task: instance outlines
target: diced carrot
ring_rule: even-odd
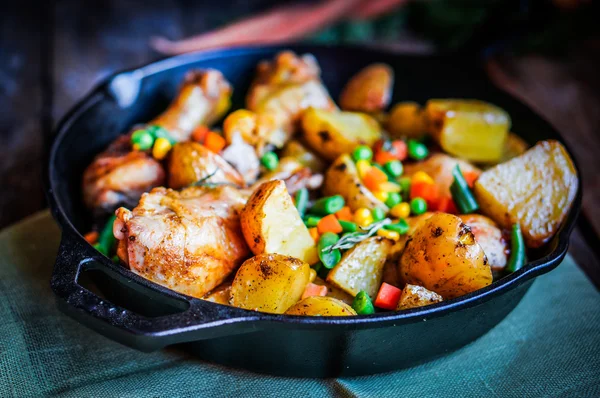
[[[97,243],[99,235],[100,234],[96,231],[92,231],[87,233],[84,235],[84,238],[88,243],[93,244]]]
[[[411,184],[410,192],[410,198],[413,199],[417,197],[423,198],[427,203],[429,208],[433,207],[437,203],[439,194],[438,195],[438,190],[436,185],[425,182],[418,182]]]
[[[396,140],[392,142],[392,152],[396,159],[400,161],[404,161],[406,159],[407,155],[407,146],[405,142],[401,140]]]
[[[318,241],[320,236],[317,228],[315,227],[311,228],[309,228],[309,232],[311,236],[315,242],[316,244]]]
[[[343,229],[337,218],[336,218],[334,214],[330,214],[320,219],[317,225],[317,229],[319,234],[323,234],[326,232],[332,232],[336,234],[341,233]]]
[[[390,310],[395,310],[399,301],[401,296],[402,290],[392,285],[388,284],[384,282],[381,286],[375,300],[374,305],[377,307]]]
[[[347,221],[353,221],[353,217],[352,212],[348,206],[344,206],[342,209],[335,213],[336,217],[340,220]]]
[[[302,299],[313,296],[326,296],[328,292],[328,288],[326,286],[318,285],[317,285],[313,283],[308,283],[302,295],[301,299]]]
[[[206,147],[214,153],[218,153],[224,148],[226,144],[226,140],[220,135],[214,132],[209,131],[206,136],[204,144],[205,148]]]
[[[451,196],[444,196],[439,198],[435,209],[438,211],[452,214],[456,214],[459,212],[458,211],[453,200]]]
[[[207,135],[210,130],[207,126],[201,125],[196,128],[193,132],[191,137],[193,141],[200,143],[203,143]]]
[[[382,150],[380,150],[375,153],[374,158],[375,162],[381,165],[383,165],[388,162],[391,161],[397,160],[396,156],[390,152]]]
[[[475,171],[465,171],[467,172],[462,172],[463,176],[465,179],[469,187],[472,188],[476,179],[479,177],[479,173]]]
[[[371,167],[363,179],[364,184],[369,190],[374,191],[378,190],[380,184],[387,181],[388,179],[387,175],[383,171],[376,167]]]

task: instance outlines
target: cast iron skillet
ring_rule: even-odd
[[[114,75],[101,84],[76,106],[61,122],[49,157],[48,198],[54,216],[62,228],[62,239],[51,282],[58,304],[64,312],[103,335],[131,347],[148,352],[179,343],[202,358],[219,363],[277,375],[319,377],[364,375],[402,368],[446,354],[480,337],[503,319],[520,301],[535,277],[556,268],[566,254],[569,237],[581,205],[581,188],[564,225],[556,236],[522,269],[472,294],[423,308],[355,317],[303,317],[266,314],[215,304],[176,293],[140,277],[96,252],[81,236],[90,226],[90,218],[81,201],[80,180],[85,166],[118,135],[137,123],[149,120],[168,105],[188,69],[212,67],[221,70],[235,88],[234,107],[240,107],[258,61],[270,58],[281,49],[290,48],[299,53],[310,52],[316,56],[323,70],[323,80],[334,98],[351,75],[370,62],[386,62],[395,68],[394,101],[415,100],[423,103],[431,97],[477,98],[499,105],[512,116],[514,130],[531,143],[548,138],[561,139],[552,127],[522,104],[493,87],[483,73],[480,60],[461,56],[411,56],[358,47],[298,46],[227,49],[174,57]]]

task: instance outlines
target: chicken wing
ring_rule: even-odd
[[[247,258],[250,253],[240,228],[239,213],[245,204],[249,193],[229,186],[220,186],[215,188],[197,187],[186,188],[180,192],[164,188],[157,188],[143,195],[138,206],[131,211],[121,207],[116,211],[117,217],[113,227],[113,233],[119,242],[117,253],[122,262],[128,265],[132,271],[152,281],[184,294],[200,298],[225,280],[227,276]]]

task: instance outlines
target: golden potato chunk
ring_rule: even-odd
[[[278,254],[260,254],[245,261],[240,267],[235,276],[231,289],[231,305],[247,309],[279,314],[283,313],[300,299],[309,281],[310,273],[310,268],[308,264],[295,258]]]
[[[315,296],[311,296],[302,300],[294,305],[285,312],[286,315],[318,316],[343,316],[358,315],[351,306],[341,301],[331,297]]]
[[[230,305],[231,289],[232,281],[228,281],[223,283],[205,295],[202,299],[216,303],[224,305]]]
[[[418,285],[407,284],[404,288],[397,306],[397,310],[402,310],[425,306],[443,301],[443,297],[438,294]]]
[[[340,262],[328,273],[327,281],[355,297],[361,290],[365,291],[372,299],[374,299],[381,284],[385,262],[392,246],[392,241],[378,236],[366,239],[344,253]]]
[[[472,161],[479,162],[488,162],[499,161],[503,154],[505,143],[511,123],[509,115],[502,109],[493,105],[479,100],[435,99],[427,101],[426,110],[429,131],[445,151],[452,155]]]
[[[503,270],[507,263],[508,259],[507,251],[508,247],[502,232],[495,222],[486,216],[475,214],[468,214],[459,216],[464,223],[471,228],[476,240],[482,248],[493,271]]]
[[[323,193],[327,196],[339,194],[344,197],[346,204],[353,212],[362,207],[369,208],[379,208],[383,210],[387,213],[389,209],[384,203],[377,199],[369,189],[363,185],[358,174],[355,164],[350,155],[344,154],[337,159],[329,168],[326,173],[323,188]]]
[[[352,296],[341,289],[317,276],[312,283],[321,286],[326,286],[328,289],[326,296],[331,297],[351,305],[353,301],[353,296]]]
[[[357,146],[362,145],[372,146],[377,140],[381,138],[381,131],[378,122],[370,116],[362,113],[330,111],[314,108],[310,108],[302,115],[302,127],[305,139],[313,150],[327,160],[333,161],[343,154],[352,152]]]
[[[563,146],[557,140],[542,141],[523,154],[505,163],[500,164],[482,173],[474,186],[474,192],[482,212],[491,218],[504,228],[509,229],[514,223],[519,223],[527,246],[532,247],[539,247],[554,235],[565,218],[575,197],[578,187],[577,172],[569,155]]]
[[[469,227],[456,216],[445,213],[435,213],[420,225],[407,243],[399,263],[399,274],[405,283],[419,285],[439,294],[445,299],[458,297],[489,285],[492,281],[492,272],[482,248],[477,242]]]
[[[386,124],[387,130],[392,137],[399,138],[405,137],[412,138],[416,138],[421,136],[426,133],[428,128],[426,116],[424,111],[419,104],[412,102],[402,102],[393,106],[391,110]]]
[[[296,159],[303,165],[310,168],[313,172],[317,172],[319,173],[325,171],[326,165],[324,161],[298,141],[296,140],[290,140],[284,147],[280,155],[281,158],[287,157],[291,157]]]
[[[315,264],[319,260],[315,243],[292,201],[284,182],[280,180],[272,180],[262,184],[254,191],[240,215],[241,228],[244,236],[250,248],[254,254],[269,253],[277,253],[295,257],[310,264]]]
[[[394,74],[392,69],[388,64],[376,63],[365,67],[350,79],[342,91],[339,102],[341,108],[344,110],[372,113],[384,110],[388,106],[391,99],[394,78]]]

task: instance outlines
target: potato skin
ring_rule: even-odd
[[[458,297],[489,285],[492,281],[492,272],[481,246],[477,243],[473,234],[468,227],[456,216],[445,213],[435,213],[416,230],[408,242],[399,262],[399,273],[404,282],[422,286],[441,295],[445,299]]]
[[[413,308],[425,306],[443,301],[443,297],[438,294],[418,285],[406,284],[402,292],[397,308],[398,311]]]
[[[570,156],[558,141],[550,140],[540,142],[523,154],[507,162],[498,165],[482,173],[474,185],[474,193],[482,211],[502,227],[508,230],[514,223],[519,223],[527,246],[533,248],[540,247],[554,235],[567,215],[577,192],[579,182],[576,169]]]
[[[381,284],[385,263],[392,247],[392,241],[378,236],[366,239],[345,252],[341,260],[329,273],[326,281],[338,287],[348,293],[355,297],[362,289],[373,299],[374,299]]]
[[[387,206],[376,198],[369,189],[364,186],[359,178],[357,169],[349,154],[344,154],[337,159],[329,168],[326,172],[323,187],[323,193],[327,196],[339,194],[344,197],[347,205],[354,211],[362,207],[371,208],[371,209],[376,207],[388,212],[389,210]]]
[[[232,282],[231,280],[223,283],[215,288],[205,295],[202,299],[212,302],[224,305],[230,305],[231,290]]]
[[[311,296],[302,300],[291,307],[284,313],[287,315],[318,316],[346,316],[357,315],[353,308],[347,304],[341,301],[331,297]]]
[[[364,68],[356,74],[348,81],[341,94],[339,101],[340,107],[344,110],[372,113],[384,110],[390,104],[391,96],[394,79],[394,73],[392,69],[389,65],[381,63],[375,63]]]
[[[240,215],[240,222],[243,235],[251,250],[254,254],[269,253],[277,253],[295,257],[310,264],[314,264],[319,260],[315,243],[292,201],[284,182],[280,180],[272,180],[258,186],[248,200]]]
[[[347,304],[351,305],[353,301],[353,296],[344,291],[336,286],[324,280],[317,276],[312,283],[321,286],[325,286],[328,288],[327,297],[331,297],[346,303]]]
[[[424,111],[419,104],[412,102],[400,102],[392,107],[386,123],[386,127],[391,136],[397,138],[407,137],[412,138],[416,138],[424,135],[427,131],[427,122]]]
[[[327,160],[332,161],[342,154],[351,153],[357,146],[362,145],[372,146],[377,140],[381,138],[381,130],[378,122],[369,115],[361,113],[330,111],[320,109],[310,108],[302,115],[302,128],[306,141],[314,151]]]
[[[179,189],[190,185],[214,173],[206,182],[215,183],[230,183],[242,187],[245,185],[244,180],[237,170],[218,154],[214,153],[202,145],[191,141],[177,143],[172,149],[169,155],[168,164],[168,184],[170,188]]]
[[[290,140],[284,147],[280,155],[281,158],[287,157],[291,157],[296,159],[303,165],[310,168],[314,172],[320,173],[324,171],[326,167],[326,165],[324,161],[298,141],[296,140]]]
[[[310,277],[310,268],[308,264],[293,257],[276,254],[261,254],[246,260],[237,271],[231,287],[231,305],[242,308],[272,313],[282,314],[290,307],[300,299]]]

